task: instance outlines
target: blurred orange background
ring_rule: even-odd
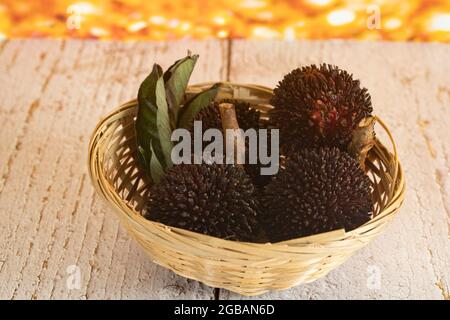
[[[83,1],[55,0],[16,1],[12,0],[0,0],[0,38],[48,37],[147,40],[163,40],[189,38],[198,39],[216,38],[277,39],[320,39],[347,38],[367,40],[416,41],[429,41],[450,42],[450,1],[400,0],[375,0],[371,1],[353,0],[342,1],[336,0],[220,0],[213,1],[187,0],[150,0],[146,1],[134,0],[87,0]]]

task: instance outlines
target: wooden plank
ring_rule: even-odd
[[[99,118],[120,103],[134,97],[138,85],[154,61],[162,62],[165,68],[189,48],[202,55],[193,78],[193,82],[223,79],[273,85],[287,72],[299,65],[325,61],[339,65],[353,72],[371,92],[376,112],[389,124],[396,138],[408,185],[407,197],[402,211],[382,236],[324,279],[288,290],[264,295],[260,298],[448,298],[449,286],[449,260],[448,221],[450,185],[449,174],[449,139],[448,129],[450,90],[448,83],[449,63],[443,59],[450,54],[449,45],[420,44],[336,42],[260,42],[234,41],[231,48],[224,42],[117,43],[112,42],[30,40],[17,40],[0,42],[0,113],[2,121],[0,138],[0,298],[82,298],[213,298],[212,289],[193,281],[184,279],[153,264],[120,226],[116,218],[94,193],[86,171],[86,153],[89,136]],[[79,267],[81,278],[80,289],[68,290],[66,283],[70,275],[66,269],[72,265]],[[381,286],[375,288],[368,283],[379,270],[381,277]],[[240,298],[222,290],[220,298]],[[231,57],[230,68],[227,58],[230,53]]]
[[[406,174],[407,190],[405,203],[399,215],[382,235],[340,267],[321,280],[284,291],[267,293],[258,298],[265,299],[349,299],[353,298],[364,299],[410,299],[412,298],[449,299],[450,273],[449,211],[450,207],[450,135],[448,131],[450,115],[450,88],[449,84],[450,64],[447,59],[450,55],[450,46],[442,44],[352,42],[348,41],[278,42],[232,41],[229,78],[234,82],[256,83],[274,86],[287,72],[301,65],[324,62],[338,65],[354,74],[371,93],[375,111],[390,127],[398,144],[399,154]],[[222,290],[220,298],[241,298],[237,295]]]
[[[166,68],[176,59],[182,57],[189,48],[201,56],[192,78],[192,82],[225,79],[227,71],[227,42],[214,41],[206,42],[184,41],[174,43],[158,42],[124,43],[112,42],[37,40],[16,40],[0,42],[0,111],[2,122],[0,129],[0,262],[0,299],[31,299],[146,298],[150,299],[169,298],[212,299],[212,289],[196,282],[182,278],[152,263],[119,224],[117,219],[94,192],[87,173],[87,145],[92,130],[101,117],[121,103],[135,97],[139,84],[156,60]],[[66,282],[74,278],[80,270],[80,287],[69,290]],[[72,265],[80,269],[70,269]]]

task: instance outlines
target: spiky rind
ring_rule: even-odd
[[[357,161],[337,148],[322,148],[318,149],[304,149],[288,156],[283,169],[265,188],[261,198],[262,210],[262,220],[266,228],[271,230],[268,234],[273,242],[281,241],[316,234],[342,228],[351,230],[367,222],[371,217],[373,205],[371,195],[369,179],[360,168]]]
[[[314,65],[298,68],[287,74],[274,90],[274,94],[271,103],[274,107],[269,113],[271,125],[280,129],[280,142],[285,151],[290,152],[306,147],[330,146],[345,149],[352,138],[352,131],[362,119],[370,115],[372,111],[371,99],[367,89],[361,88],[359,80],[354,80],[351,74],[335,66],[323,64],[318,67]]]
[[[214,102],[205,107],[195,116],[194,121],[201,121],[202,123],[202,128],[203,132],[209,129],[213,128],[222,129],[221,119],[219,110],[216,105],[216,102]],[[190,129],[192,133],[193,131],[193,124]]]
[[[241,241],[252,241],[257,235],[257,212],[258,204],[252,183],[243,170],[231,165],[193,165],[181,164],[168,170],[160,183],[151,187],[149,200],[147,204],[146,218],[171,226],[225,239]]]
[[[240,101],[228,99],[223,99],[225,100],[216,101],[201,110],[194,119],[194,121],[202,121],[202,130],[203,132],[209,129],[214,128],[222,130],[222,126],[220,114],[218,107],[219,103],[230,103],[234,104],[239,127],[245,131],[252,128],[257,130],[266,128],[266,123],[260,119],[260,111],[254,108],[248,103]],[[261,165],[259,164],[247,164],[244,166],[247,173],[257,187],[262,187],[270,180],[270,176],[265,176],[260,174]],[[210,142],[203,142],[203,149],[204,147]],[[193,132],[193,128],[191,125],[191,135]],[[245,149],[248,153],[248,144]]]
[[[260,111],[251,107],[249,103],[228,99],[223,99],[225,100],[215,101],[204,108],[198,113],[194,119],[194,121],[202,121],[202,127],[203,131],[212,128],[222,129],[222,125],[221,120],[220,113],[217,106],[221,103],[233,103],[235,107],[238,122],[241,129],[246,130],[250,128],[259,129]]]

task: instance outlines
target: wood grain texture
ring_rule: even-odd
[[[321,280],[284,291],[265,294],[259,298],[309,299],[354,298],[448,298],[450,282],[449,212],[450,208],[450,136],[448,132],[450,115],[449,61],[450,46],[441,44],[422,44],[351,42],[258,42],[251,41],[163,42],[122,43],[113,42],[38,40],[0,41],[0,114],[2,121],[0,128],[0,267],[0,299],[19,299],[172,298],[213,299],[213,289],[193,281],[187,280],[153,264],[119,224],[115,216],[94,192],[87,174],[86,155],[89,136],[98,120],[111,109],[134,97],[139,84],[156,60],[165,67],[189,49],[201,55],[191,83],[212,80],[226,80],[257,83],[273,86],[283,75],[299,65],[323,62],[337,64],[353,73],[371,93],[376,114],[382,117],[394,133],[406,175],[407,187],[406,201],[399,215],[381,236],[339,268]],[[81,278],[80,289],[68,290],[66,285],[69,275],[67,268],[72,265],[79,267]],[[219,298],[241,298],[229,292],[222,291]],[[380,286],[371,282],[380,271]]]
[[[321,280],[285,291],[266,294],[259,298],[327,299],[331,298],[344,299],[354,298],[363,299],[410,299],[440,299],[449,298],[450,272],[449,212],[450,206],[450,135],[448,131],[450,118],[450,88],[449,83],[450,65],[445,58],[450,56],[450,46],[441,44],[416,44],[330,41],[326,42],[272,42],[234,41],[231,46],[230,81],[257,83],[273,86],[288,72],[298,66],[324,62],[338,65],[354,74],[371,93],[375,113],[383,119],[390,128],[398,144],[399,156],[405,170],[407,189],[405,202],[398,216],[381,237],[371,243],[343,265]],[[228,292],[222,292],[222,298],[239,298]],[[376,286],[376,274],[380,271],[380,286]]]
[[[134,241],[130,239],[115,217],[94,192],[87,174],[87,144],[93,129],[102,116],[123,102],[135,97],[138,86],[156,60],[166,67],[191,49],[202,56],[192,78],[196,82],[224,78],[226,71],[227,42],[125,43],[82,41],[61,41],[28,40],[3,42],[0,54],[0,74],[2,86],[0,93],[2,125],[0,129],[1,142],[0,163],[0,299],[23,299],[68,298],[73,299],[104,298],[194,298],[211,299],[213,290],[196,282],[184,279],[150,262]],[[79,290],[68,290],[66,284],[68,278],[67,267],[74,265],[80,269],[81,283]],[[214,61],[205,57],[215,57]]]

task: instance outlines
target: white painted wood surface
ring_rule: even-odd
[[[206,42],[136,43],[42,40],[13,40],[0,43],[0,299],[36,299],[59,298],[67,299],[128,298],[160,299],[169,298],[214,299],[213,289],[193,281],[184,279],[152,263],[120,226],[116,217],[94,192],[88,177],[86,161],[88,140],[97,121],[111,109],[135,96],[139,84],[156,60],[165,67],[189,49],[201,55],[191,82],[222,80],[257,83],[273,86],[283,75],[299,65],[323,62],[336,64],[352,72],[371,93],[376,113],[389,125],[396,139],[407,182],[406,201],[399,215],[382,235],[340,267],[321,280],[284,291],[268,293],[259,297],[281,299],[417,298],[443,299],[449,297],[450,271],[449,213],[450,207],[450,136],[449,132],[450,112],[450,46],[442,44],[420,44],[353,42],[296,42],[212,41]],[[68,289],[67,282],[75,274],[66,272],[71,265],[79,267],[81,279],[79,288]],[[219,298],[242,298],[235,294],[222,290]]]

